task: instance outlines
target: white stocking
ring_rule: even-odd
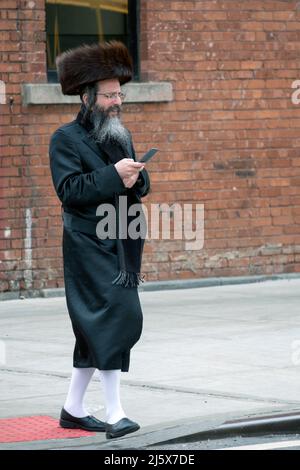
[[[99,370],[100,378],[102,383],[104,395],[106,410],[106,419],[107,423],[111,424],[115,423],[126,416],[121,404],[120,397],[120,380],[121,370]]]
[[[65,410],[70,414],[75,417],[81,418],[87,416],[89,414],[84,407],[83,401],[86,390],[96,368],[73,368],[71,380],[68,393],[64,407]]]

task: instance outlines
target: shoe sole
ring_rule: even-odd
[[[66,420],[60,419],[59,423],[60,425],[60,427],[67,429],[79,429],[84,430],[90,432],[105,432],[105,428],[104,428],[100,430],[93,430],[91,429]]]
[[[114,433],[106,432],[106,437],[107,439],[111,439],[124,436],[125,435],[136,431],[140,429],[140,426],[135,426],[137,427],[133,427],[126,430],[121,431]]]

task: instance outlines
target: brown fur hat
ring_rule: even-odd
[[[63,94],[68,95],[78,95],[84,86],[90,83],[102,80],[114,78],[119,79],[121,85],[131,80],[133,71],[132,60],[126,47],[122,42],[116,41],[97,43],[90,45],[84,44],[76,48],[68,50],[56,57],[56,64],[58,73],[58,77],[61,84]]]

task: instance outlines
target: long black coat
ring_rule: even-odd
[[[103,370],[118,369],[129,371],[130,350],[140,337],[142,330],[143,317],[137,287],[126,288],[119,285],[112,285],[112,281],[119,273],[116,239],[100,239],[77,226],[64,220],[63,243],[64,276],[67,306],[76,340],[73,358],[73,365],[78,368],[93,367]],[[51,137],[49,152],[52,177],[55,189],[65,213],[82,218],[95,223],[100,219],[96,217],[96,209],[102,202],[114,204],[114,194],[125,195],[127,190],[114,165],[109,163],[107,156],[101,148],[89,135],[86,129],[80,124],[78,115],[77,119],[57,129]],[[145,196],[149,192],[150,184],[148,173],[144,169],[134,187],[138,198]],[[133,145],[131,157],[135,159]]]

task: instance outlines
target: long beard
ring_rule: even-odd
[[[116,142],[127,148],[130,140],[129,131],[122,125],[120,118],[120,107],[117,105],[112,106],[106,110],[104,110],[97,105],[95,105],[90,115],[90,119],[93,124],[93,129],[91,133],[96,142],[102,144],[110,142]],[[117,111],[117,116],[111,116],[108,114],[112,111]]]

